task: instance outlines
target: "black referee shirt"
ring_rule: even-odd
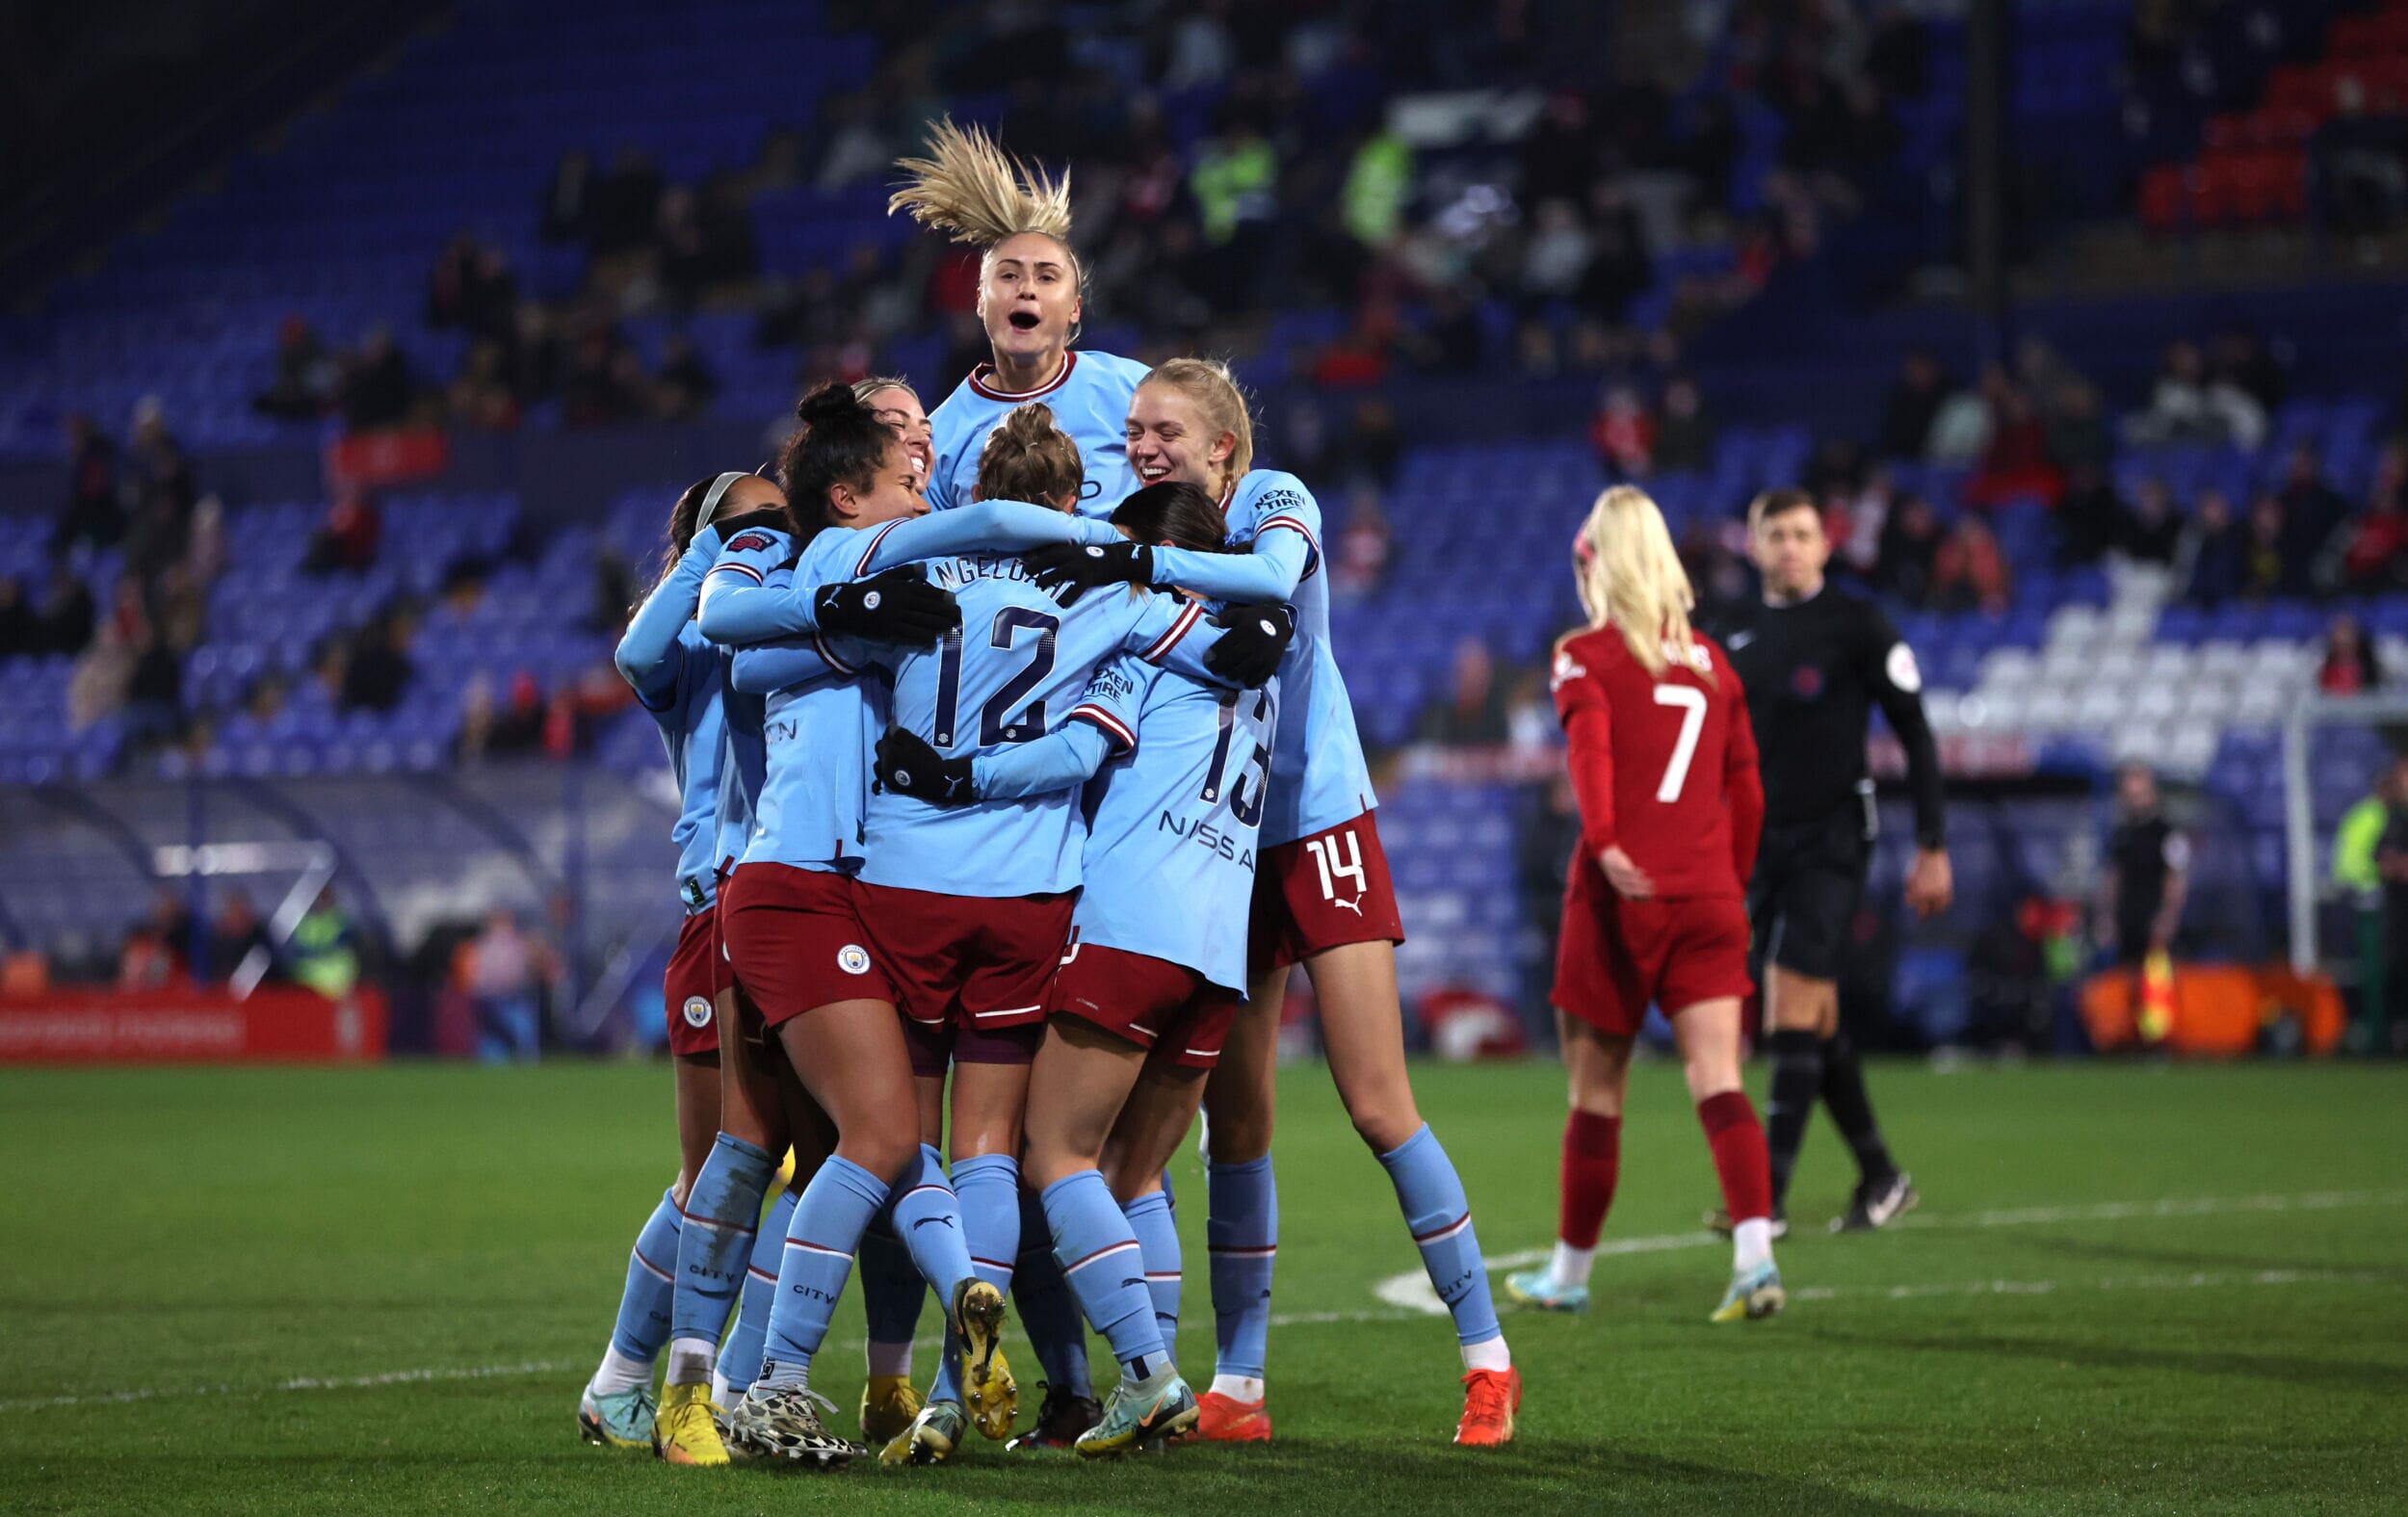
[[[1775,606],[1754,599],[1710,628],[1742,680],[1760,754],[1768,827],[1823,820],[1858,805],[1859,788],[1868,776],[1866,741],[1871,709],[1877,702],[1905,750],[1919,848],[1938,849],[1944,838],[1943,786],[1939,759],[1920,697],[1921,677],[1914,656],[1879,606],[1827,586],[1796,605]]]
[[[2157,811],[2127,818],[2112,830],[2107,854],[2116,872],[2117,899],[2113,906],[2120,929],[2133,925],[2143,930],[2163,906],[2170,875],[2188,868],[2188,842]]]

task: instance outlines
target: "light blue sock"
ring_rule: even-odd
[[[1182,1252],[1169,1193],[1165,1190],[1148,1194],[1123,1204],[1122,1210],[1141,1248],[1145,1279],[1160,1333],[1165,1346],[1175,1346],[1182,1292]]]
[[[1012,1282],[1021,1231],[1019,1169],[1015,1159],[1008,1155],[979,1155],[954,1163],[951,1181],[959,1203],[964,1240],[978,1275],[1008,1295]]]
[[[1024,1189],[1020,1194],[1022,1247],[1018,1256],[1013,1300],[1025,1337],[1035,1355],[1047,1384],[1082,1399],[1094,1399],[1086,1347],[1086,1328],[1077,1304],[1052,1252],[1051,1230],[1036,1193]]]
[[[943,1169],[941,1156],[933,1146],[923,1144],[895,1185],[890,1215],[892,1230],[903,1242],[921,1276],[948,1304],[956,1282],[975,1273],[965,1242],[958,1200]]]
[[[893,1374],[909,1375],[911,1372],[912,1343],[929,1288],[907,1249],[894,1231],[890,1213],[874,1221],[862,1240],[858,1261],[867,1331],[868,1373],[873,1375]]]
[[[1106,1337],[1126,1374],[1144,1380],[1168,1362],[1166,1351],[1155,1321],[1139,1242],[1099,1171],[1091,1168],[1074,1173],[1046,1188],[1040,1199],[1054,1242],[1054,1253],[1088,1321]]]
[[[1270,1157],[1244,1164],[1208,1164],[1207,1232],[1211,1292],[1216,1320],[1217,1374],[1258,1379],[1264,1378],[1278,1227],[1277,1197]]]
[[[612,1348],[627,1359],[649,1364],[668,1338],[671,1325],[672,1290],[680,1249],[681,1216],[671,1190],[666,1191],[641,1232],[630,1256],[621,1298],[612,1337]]]
[[[778,1270],[776,1294],[768,1321],[764,1349],[765,1371],[774,1365],[774,1373],[763,1373],[758,1382],[782,1389],[807,1386],[809,1362],[823,1343],[864,1230],[888,1200],[888,1187],[867,1169],[840,1156],[830,1156],[811,1179],[794,1212]]]
[[[941,1156],[935,1147],[923,1143],[896,1186],[890,1222],[922,1277],[936,1290],[948,1317],[944,1349],[937,1375],[929,1394],[929,1400],[960,1400],[959,1347],[949,1316],[955,1285],[976,1273],[965,1241],[959,1201],[942,1167]]]
[[[1020,1235],[1019,1189],[1017,1161],[1008,1155],[981,1155],[955,1161],[952,1172],[952,1185],[959,1204],[963,1237],[972,1266],[978,1276],[1006,1294],[1010,1290]],[[929,1400],[960,1399],[958,1354],[948,1352],[929,1394]]]
[[[754,1244],[764,1193],[775,1170],[775,1161],[760,1147],[721,1132],[689,1191],[680,1242],[672,1313],[670,1379],[676,1383],[695,1383],[708,1378],[716,1349],[740,1292]],[[696,1377],[691,1362],[698,1356],[701,1373]]]
[[[731,1398],[740,1397],[760,1370],[769,1314],[776,1294],[777,1272],[798,1196],[792,1190],[781,1190],[760,1225],[746,1271],[735,1322],[719,1357],[720,1373],[727,1380]]]
[[[1422,1255],[1429,1280],[1453,1317],[1460,1344],[1467,1347],[1500,1338],[1502,1331],[1464,1191],[1456,1170],[1426,1123],[1405,1143],[1377,1157],[1390,1175],[1409,1229]]]

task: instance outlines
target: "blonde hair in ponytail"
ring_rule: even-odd
[[[1208,433],[1207,446],[1224,432],[1235,436],[1234,450],[1221,466],[1224,472],[1220,484],[1222,492],[1250,470],[1253,446],[1250,408],[1245,396],[1226,365],[1220,361],[1192,357],[1170,358],[1150,371],[1139,386],[1165,385],[1179,391],[1200,409]]]
[[[1058,178],[1007,153],[979,125],[958,126],[947,117],[929,132],[925,157],[901,158],[895,166],[909,177],[889,196],[888,214],[904,213],[926,227],[950,233],[953,241],[974,245],[989,252],[1006,239],[1025,233],[1040,234],[1060,243],[1070,255],[1074,283],[1083,288],[1084,275],[1069,242],[1072,225],[1069,172]]]
[[[975,488],[979,500],[1014,500],[1070,510],[1081,496],[1085,484],[1083,460],[1075,441],[1057,428],[1052,410],[1042,404],[1034,403],[1015,407],[989,434],[981,451]]]
[[[1712,683],[1711,666],[1701,668],[1694,657],[1695,643],[1688,614],[1695,604],[1694,592],[1659,508],[1641,489],[1619,484],[1601,493],[1574,542],[1576,584],[1591,628],[1617,627],[1635,659],[1652,675],[1660,677],[1668,664],[1667,650]]]

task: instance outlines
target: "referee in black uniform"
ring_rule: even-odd
[[[1883,1143],[1866,1090],[1858,1057],[1838,1021],[1839,959],[1863,888],[1877,820],[1865,752],[1870,709],[1877,703],[1906,752],[1918,848],[1903,889],[1907,903],[1923,918],[1946,911],[1952,894],[1938,756],[1920,696],[1921,679],[1914,656],[1877,605],[1825,586],[1829,545],[1815,500],[1802,490],[1767,490],[1749,506],[1749,552],[1762,576],[1763,595],[1714,630],[1742,681],[1759,747],[1766,800],[1765,829],[1748,892],[1748,907],[1763,973],[1773,1070],[1767,1112],[1775,1238],[1785,1234],[1787,1189],[1814,1104],[1820,1099],[1855,1156],[1861,1174],[1846,1214],[1833,1222],[1834,1231],[1877,1229],[1915,1203],[1915,1190]]]

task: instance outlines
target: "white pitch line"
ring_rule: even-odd
[[[1874,1297],[1898,1300],[1993,1295],[2040,1295],[2071,1291],[2153,1291],[2231,1287],[2385,1283],[2392,1277],[2366,1271],[2276,1269],[2252,1272],[2111,1277],[2079,1281],[2001,1279],[1883,1287],[1805,1287],[1792,1291],[1792,1299],[1806,1301]],[[1959,1216],[1910,1216],[1892,1225],[1915,1228],[1988,1228],[2107,1220],[2408,1205],[2408,1190],[2333,1191],[1982,1211]],[[259,1386],[209,1385],[0,1399],[0,1413],[83,1405],[123,1404],[166,1399],[363,1389],[539,1375],[574,1370],[579,1362],[551,1360],[482,1366],[410,1369],[350,1376],[301,1376]],[[1272,1326],[1377,1323],[1446,1314],[1423,1275],[1409,1272],[1381,1281],[1374,1290],[1389,1309],[1279,1314],[1270,1319]],[[1708,1231],[1605,1240],[1599,1255],[1636,1254],[1719,1244],[1724,1241]],[[1486,1259],[1491,1273],[1539,1263],[1549,1257],[1547,1250],[1526,1250]]]
[[[112,1404],[217,1396],[249,1396],[309,1391],[369,1389],[406,1384],[466,1381],[550,1373],[576,1368],[570,1361],[524,1361],[504,1365],[403,1370],[345,1377],[296,1377],[265,1385],[209,1385],[176,1388],[148,1388],[126,1391],[0,1400],[0,1413],[65,1406]]]
[[[2069,1206],[1983,1210],[1959,1216],[1908,1215],[1891,1225],[1908,1230],[2017,1227],[2092,1221],[2174,1218],[2249,1213],[2312,1211],[2408,1205],[2408,1190],[2321,1191],[2233,1197],[2174,1198],[2149,1202],[2117,1202]],[[1441,1317],[1448,1313],[1423,1272],[1406,1271],[1382,1279],[1374,1287],[1374,1295],[1388,1306]],[[1702,1231],[1603,1240],[1596,1251],[1600,1257],[1722,1245],[1726,1241],[1712,1232]],[[1550,1250],[1534,1249],[1486,1257],[1486,1269],[1492,1273],[1538,1265],[1550,1258]]]

